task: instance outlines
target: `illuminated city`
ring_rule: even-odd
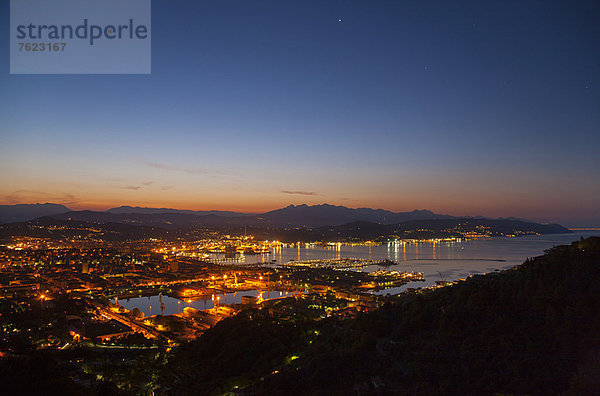
[[[600,395],[600,154],[600,3],[596,1],[465,1],[304,0],[300,1],[116,0],[7,0],[0,3],[0,54],[0,279],[0,395],[181,396],[460,395]]]

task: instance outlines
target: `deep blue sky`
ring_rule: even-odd
[[[1,0],[0,73],[0,203],[57,202],[76,208],[105,208],[122,204],[200,209],[268,210],[290,203],[328,203],[402,210],[421,208],[458,215],[518,216],[573,225],[600,225],[600,2],[504,1],[257,1],[153,0],[152,75],[9,75],[9,5]]]

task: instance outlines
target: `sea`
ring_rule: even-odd
[[[370,272],[383,269],[390,271],[413,272],[423,273],[424,282],[411,282],[403,287],[384,290],[380,294],[401,292],[408,288],[424,287],[433,285],[438,281],[454,281],[476,274],[483,274],[497,270],[511,268],[522,263],[528,258],[543,255],[546,250],[554,246],[568,244],[581,238],[592,236],[600,236],[600,230],[595,231],[580,231],[564,234],[531,235],[519,237],[495,237],[483,239],[469,239],[458,241],[438,242],[391,243],[372,246],[342,244],[330,246],[307,244],[299,244],[294,247],[285,247],[275,250],[271,255],[246,255],[235,261],[240,264],[251,264],[266,262],[273,266],[293,261],[352,258],[374,260],[388,259],[398,264],[383,268],[377,265],[363,267],[359,270]]]

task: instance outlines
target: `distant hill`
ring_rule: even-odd
[[[83,237],[105,241],[141,240],[151,238],[160,238],[167,239],[176,238],[175,234],[171,235],[168,231],[160,228],[109,222],[99,225],[84,221],[66,220],[61,220],[50,217],[42,217],[24,222],[19,222],[0,225],[0,239],[7,239],[13,236],[24,236],[42,238],[58,239],[77,238]]]
[[[411,239],[424,239],[448,237],[463,237],[471,233],[481,234],[485,232],[490,236],[522,235],[535,233],[540,234],[552,234],[571,233],[572,231],[558,224],[543,224],[527,221],[500,219],[468,218],[456,218],[452,219],[439,219],[411,220],[396,224],[381,224],[362,221],[358,221],[335,226],[326,226],[313,228],[257,229],[251,228],[250,232],[260,238],[270,240],[274,239],[286,242],[308,242],[317,241],[340,242],[378,241],[384,241],[390,238]]]
[[[465,217],[466,218],[411,220],[397,224],[389,225],[376,224],[365,222],[355,222],[333,227],[323,227],[319,229],[325,240],[333,240],[336,235],[343,235],[348,239],[369,240],[392,235],[407,239],[414,238],[427,238],[460,236],[466,233],[476,233],[488,232],[490,236],[518,235],[525,233],[552,234],[571,233],[570,230],[558,224],[543,224],[520,220],[473,218]]]
[[[34,204],[1,205],[0,206],[0,223],[8,223],[26,221],[40,217],[63,213],[71,211],[68,207],[59,204],[47,203],[41,204],[38,203]]]
[[[304,204],[302,205],[291,205],[287,207],[265,213],[261,217],[273,224],[286,224],[311,227],[317,227],[329,225],[333,226],[358,221],[365,221],[374,223],[389,224],[394,224],[410,220],[437,219],[450,219],[454,216],[436,214],[428,210],[414,210],[410,212],[393,212],[381,209],[362,208],[354,209],[342,206],[337,206],[326,204],[309,206]]]
[[[107,213],[122,214],[153,214],[176,213],[182,214],[205,215],[215,215],[227,217],[245,216],[249,216],[248,214],[230,211],[219,211],[215,210],[207,211],[197,210],[199,211],[189,210],[183,210],[167,208],[155,208],[143,207],[121,206],[106,210]]]
[[[447,237],[467,237],[473,233],[481,234],[485,232],[489,236],[505,236],[509,235],[569,233],[572,231],[557,224],[543,224],[513,220],[499,219],[477,219],[471,218],[412,220],[396,224],[382,224],[360,221],[343,224],[338,226],[306,227],[274,226],[267,223],[247,225],[238,223],[239,219],[213,215],[201,216],[176,213],[154,214],[114,214],[102,212],[79,211],[44,217],[28,221],[0,225],[0,238],[7,238],[11,236],[31,236],[61,238],[79,235],[87,229],[87,235],[113,240],[156,238],[160,237],[169,239],[177,237],[186,240],[191,240],[208,231],[215,230],[235,234],[247,232],[262,240],[279,240],[283,242],[302,242],[323,241],[334,242],[387,241],[391,238],[408,239],[425,239]]]
[[[90,211],[73,211],[52,216],[52,217],[59,220],[65,220],[80,221],[100,224],[111,223],[119,223],[139,226],[160,227],[167,229],[178,229],[200,227],[222,227],[228,223],[228,217],[213,215],[209,215],[201,216],[193,214],[177,213],[155,213],[151,214],[141,213],[114,213]]]

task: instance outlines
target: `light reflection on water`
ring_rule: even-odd
[[[241,303],[242,296],[252,296],[256,297],[260,296],[264,299],[269,299],[283,297],[293,294],[289,292],[249,290],[232,293],[209,295],[194,300],[180,299],[163,295],[161,300],[164,304],[164,315],[168,315],[181,313],[185,307],[190,307],[199,310],[211,309],[215,305],[214,300],[217,296],[221,298],[217,301],[221,304],[226,304]],[[161,313],[161,308],[160,299],[158,295],[146,297],[138,297],[118,300],[119,304],[128,310],[132,310],[137,307],[141,311],[147,316],[157,315]]]
[[[394,243],[375,246],[361,246],[337,245],[333,248],[318,246],[291,248],[283,248],[276,250],[272,257],[278,263],[284,263],[294,260],[353,258],[379,260],[389,259],[399,264],[384,268],[391,271],[423,272],[426,282],[412,282],[399,288],[390,289],[378,293],[398,293],[409,287],[422,287],[432,285],[438,280],[452,281],[467,277],[471,274],[485,273],[508,268],[521,264],[528,258],[542,255],[545,250],[557,245],[568,244],[582,237],[600,235],[599,231],[580,231],[568,234],[536,235],[513,238],[498,237],[486,239],[457,242],[426,242],[406,244]],[[383,268],[379,266],[368,266],[361,270],[370,272]]]
[[[580,238],[600,234],[596,232],[580,232],[569,234],[560,234],[536,236],[528,236],[517,238],[492,238],[484,240],[474,240],[457,243],[421,243],[417,246],[411,245],[403,245],[399,249],[391,248],[391,254],[387,257],[399,263],[386,268],[392,270],[414,272],[423,272],[425,282],[410,282],[403,286],[380,291],[376,294],[396,294],[404,291],[408,288],[414,288],[430,286],[439,280],[452,281],[467,277],[472,274],[481,274],[509,268],[522,263],[528,258],[542,255],[545,250],[557,245],[568,244]],[[362,269],[369,272],[382,268],[378,266],[370,266]]]

